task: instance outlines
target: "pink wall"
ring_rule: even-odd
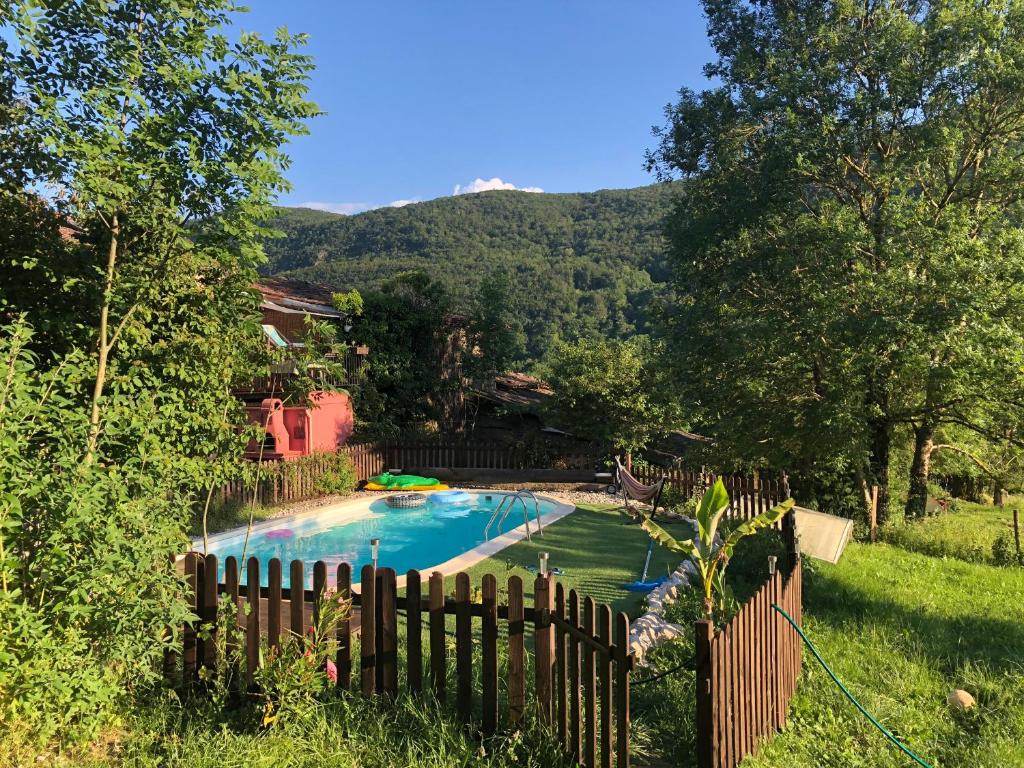
[[[251,441],[244,454],[249,458],[280,459],[291,459],[317,452],[335,452],[353,432],[353,412],[350,395],[343,392],[311,392],[309,398],[311,406],[285,406],[281,400],[276,398],[267,398],[258,406],[246,407],[248,422],[265,425],[269,438],[261,451],[258,441]]]

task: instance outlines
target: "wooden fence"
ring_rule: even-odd
[[[710,621],[699,621],[696,626],[697,759],[699,768],[734,768],[748,755],[757,754],[761,741],[785,726],[787,710],[801,670],[801,638],[771,606],[777,604],[789,613],[798,624],[802,624],[802,569],[798,556],[787,575],[777,570],[724,628],[716,633]]]
[[[482,577],[480,603],[473,600],[469,575],[460,572],[455,578],[455,597],[445,597],[443,576],[435,571],[425,585],[418,570],[406,573],[405,596],[399,595],[395,570],[363,566],[359,591],[353,590],[351,566],[343,563],[336,568],[337,593],[353,600],[353,613],[336,625],[338,689],[358,688],[364,695],[394,697],[399,691],[399,611],[405,611],[404,681],[410,693],[421,696],[427,690],[442,703],[448,702],[453,687],[456,716],[468,724],[479,703],[479,729],[486,735],[496,733],[503,719],[512,727],[522,719],[528,705],[557,733],[567,757],[588,768],[627,767],[630,759],[629,687],[633,658],[628,652],[629,620],[623,612],[613,617],[610,607],[566,590],[550,576],[535,578],[532,607],[525,604],[522,578],[508,578],[506,603],[499,603],[497,579],[492,575]],[[172,683],[180,680],[187,691],[217,672],[218,595],[227,594],[234,605],[242,638],[227,638],[245,657],[245,683],[251,687],[260,661],[262,635],[269,647],[280,647],[283,630],[302,637],[328,583],[327,564],[318,560],[313,569],[313,590],[282,586],[282,564],[277,558],[268,562],[268,587],[261,587],[260,560],[248,559],[245,583],[241,583],[236,558],[226,558],[223,583],[218,580],[218,558],[189,552],[184,563],[186,579],[195,598],[193,610],[200,621],[183,627],[180,664],[176,653],[167,653],[164,673]],[[449,680],[446,616],[454,615],[454,681]],[[534,686],[527,686],[526,625],[532,625]],[[499,685],[499,636],[506,637],[506,679],[503,691]],[[291,584],[303,584],[304,563],[294,560],[290,566]],[[479,619],[480,654],[474,652],[474,619]],[[359,636],[358,666],[354,672],[353,638]],[[480,690],[474,691],[475,665],[479,665]],[[299,597],[293,611],[292,595]]]
[[[433,468],[458,468],[488,470],[574,470],[582,472],[604,469],[601,457],[594,453],[571,452],[555,449],[545,452],[529,445],[504,445],[492,442],[448,440],[434,440],[368,443],[341,446],[338,452],[348,457],[355,467],[357,481],[363,481],[392,468],[422,470]],[[335,454],[317,454],[297,460],[264,462],[258,482],[238,480],[224,486],[217,497],[222,501],[251,502],[254,494],[257,502],[267,506],[316,498],[325,495],[320,479],[336,468]],[[786,479],[767,479],[754,476],[723,475],[722,479],[732,499],[731,515],[749,518],[789,497]],[[642,482],[653,482],[665,476],[669,486],[688,496],[707,487],[717,477],[713,473],[676,469],[667,470],[646,465],[634,468],[634,473]]]

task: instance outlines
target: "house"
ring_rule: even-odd
[[[247,458],[266,460],[289,460],[319,452],[334,452],[351,436],[354,426],[354,415],[350,393],[341,388],[358,386],[362,378],[369,349],[347,342],[341,351],[327,353],[326,358],[344,364],[344,381],[324,381],[332,386],[313,390],[298,402],[286,402],[286,393],[295,388],[289,384],[298,374],[296,358],[288,356],[288,350],[301,351],[309,341],[307,318],[334,324],[339,328],[339,339],[345,339],[352,328],[352,318],[332,306],[332,290],[326,286],[286,277],[268,277],[253,286],[261,293],[262,327],[268,346],[281,352],[280,361],[273,365],[267,376],[235,392],[246,404],[247,421],[264,426],[265,436],[262,441],[252,440],[246,450]],[[315,373],[310,365],[306,373]]]

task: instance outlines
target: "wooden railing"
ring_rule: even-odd
[[[699,768],[735,768],[746,756],[758,753],[761,742],[786,726],[787,708],[794,694],[801,669],[801,638],[772,606],[777,604],[802,626],[802,569],[798,556],[786,575],[777,570],[724,628],[716,633],[711,621],[699,621],[696,626],[697,761]]]
[[[333,574],[338,596],[351,599],[354,609],[336,625],[338,688],[344,692],[357,688],[365,696],[395,697],[399,689],[399,666],[404,658],[406,686],[413,695],[431,694],[444,705],[454,697],[455,716],[464,724],[472,721],[475,702],[480,704],[479,729],[487,736],[501,728],[503,714],[508,727],[516,727],[530,707],[557,735],[567,758],[589,768],[628,767],[630,748],[629,689],[633,658],[628,652],[629,621],[624,612],[613,616],[610,607],[566,590],[550,576],[535,578],[532,607],[525,604],[522,578],[514,575],[507,579],[507,602],[499,603],[497,578],[483,575],[480,585],[481,602],[474,602],[469,575],[456,574],[454,597],[445,596],[443,575],[434,571],[426,583],[415,569],[405,575],[405,596],[399,594],[394,569],[363,566],[359,591],[353,588],[351,566],[342,562]],[[247,560],[245,584],[240,582],[238,564],[233,556],[224,560],[224,582],[219,582],[217,557],[192,552],[185,555],[184,570],[198,621],[183,626],[180,662],[176,652],[166,654],[164,673],[170,683],[193,691],[217,673],[218,596],[226,594],[235,609],[235,624],[243,637],[227,637],[227,646],[239,649],[244,658],[246,688],[251,690],[262,657],[261,643],[280,648],[282,633],[304,637],[308,615],[316,613],[328,583],[327,565],[319,560],[313,567],[312,590],[304,589],[305,566],[300,560],[290,563],[291,587],[282,587],[282,563],[275,558],[267,564],[268,587],[261,587],[261,562],[254,557]],[[454,681],[449,680],[448,616],[454,616]],[[499,686],[499,637],[505,637],[505,686]],[[399,655],[400,636],[399,611],[405,611],[404,656]],[[533,660],[527,655],[527,626],[532,626]],[[358,635],[358,666],[354,668],[353,649]],[[533,668],[533,687],[527,685],[529,661]]]

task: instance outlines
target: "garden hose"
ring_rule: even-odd
[[[818,651],[802,630],[787,612],[778,605],[773,603],[772,607],[783,616],[796,631],[818,662],[845,695],[870,722],[890,741],[904,753],[925,768],[933,768],[930,765],[903,744],[873,716],[865,708],[852,694],[839,679],[823,659]]]

